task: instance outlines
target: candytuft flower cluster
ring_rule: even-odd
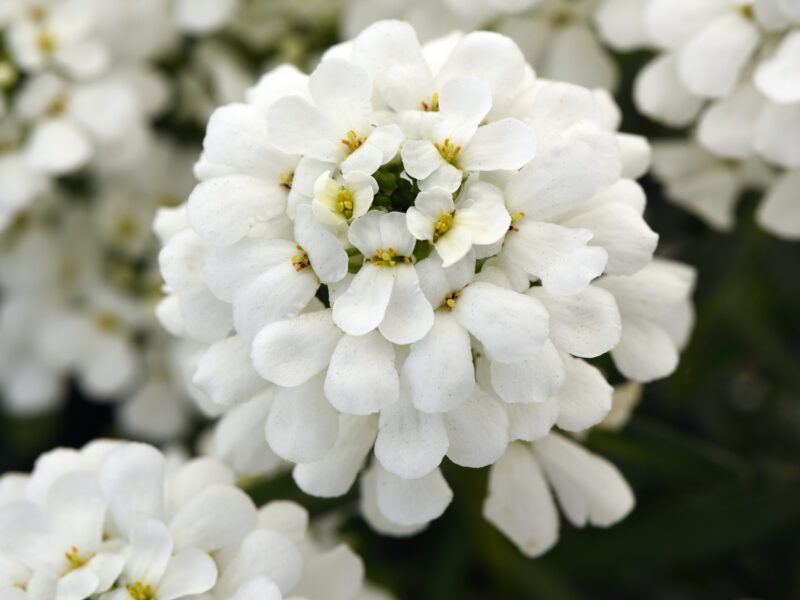
[[[612,389],[600,369],[587,361],[609,352],[623,376],[645,382],[671,373],[691,324],[692,270],[682,265],[652,259],[658,236],[643,221],[644,193],[634,180],[649,167],[649,145],[640,137],[617,133],[618,111],[607,93],[536,78],[516,44],[495,32],[456,33],[421,46],[411,25],[383,20],[328,52],[309,77],[286,65],[267,73],[247,94],[247,102],[220,107],[211,117],[195,172],[200,181],[184,206],[160,212],[154,227],[164,244],[159,260],[169,294],[159,307],[160,319],[171,332],[206,344],[192,381],[207,397],[208,412],[223,414],[215,434],[215,451],[248,475],[267,471],[281,459],[295,463],[294,479],[306,493],[335,497],[348,491],[372,450],[375,456],[361,480],[363,512],[378,530],[401,534],[418,530],[444,511],[453,495],[438,467],[444,458],[464,467],[493,466],[485,513],[528,554],[541,553],[556,541],[558,521],[546,480],[573,523],[607,525],[626,515],[633,503],[630,491],[618,471],[551,428],[577,433],[601,422],[612,406]]]
[[[364,566],[345,544],[323,550],[307,535],[308,516],[303,508],[291,502],[273,501],[258,509],[249,497],[234,485],[234,472],[214,458],[199,458],[187,461],[165,456],[151,445],[98,439],[79,450],[60,448],[41,455],[31,474],[6,474],[0,480],[0,595],[7,600],[177,600],[185,598],[212,600],[277,600],[292,597],[351,600],[360,598]]]

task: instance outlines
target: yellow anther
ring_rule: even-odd
[[[442,301],[442,305],[443,305],[449,313],[456,305],[456,299],[460,296],[460,292],[452,292],[447,295]]]
[[[352,199],[352,195],[349,190],[343,188],[339,192],[337,198],[337,210],[347,219],[352,218],[354,205]]]
[[[387,249],[376,249],[376,254],[371,259],[372,263],[377,266],[395,266],[398,262],[409,263],[411,259],[407,256],[397,255],[392,247],[388,247]]]
[[[754,12],[752,4],[747,3],[743,3],[736,6],[737,9],[740,14],[746,18],[750,20],[754,19]]]
[[[298,272],[310,266],[310,261],[307,253],[299,244],[295,247],[300,251],[301,255],[294,255],[291,260],[293,265]]]
[[[144,585],[140,582],[137,582],[131,585],[128,585],[126,589],[134,600],[155,600],[155,594],[150,585]]]
[[[424,110],[427,111],[435,112],[439,111],[439,97],[437,92],[432,95],[430,105],[425,101],[421,102]]]
[[[354,151],[360,147],[366,139],[366,137],[358,137],[354,130],[349,130],[347,133],[347,137],[345,140],[344,138],[339,141],[343,144],[349,148],[350,152]]]
[[[290,190],[292,186],[294,174],[294,171],[287,173],[283,173],[279,175],[280,182],[280,186]]]
[[[76,569],[81,567],[85,565],[88,561],[88,559],[80,557],[80,556],[76,547],[72,545],[71,552],[65,552],[64,555],[69,562],[71,569]]]
[[[60,93],[52,100],[45,110],[46,114],[50,116],[57,116],[63,113],[67,106],[67,97],[64,93]]]
[[[36,36],[36,44],[41,52],[48,55],[52,54],[57,49],[57,39],[55,33],[46,29],[41,29]]]
[[[513,225],[513,223],[517,222],[525,216],[525,212],[519,212],[511,215],[511,221],[512,223],[509,227],[509,231],[519,232],[519,229]]]
[[[441,237],[449,231],[452,226],[453,222],[453,213],[446,213],[441,215],[441,216],[434,226],[433,239],[434,243],[438,241]]]
[[[121,321],[116,315],[110,312],[102,310],[97,312],[93,316],[93,320],[98,329],[107,333],[112,333],[118,331],[121,327]]]
[[[453,164],[455,160],[462,148],[461,146],[456,146],[451,142],[449,138],[446,138],[442,144],[434,143],[435,148],[438,150],[443,159],[449,163]]]

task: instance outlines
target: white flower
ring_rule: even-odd
[[[510,446],[505,454],[491,469],[489,479],[489,494],[484,504],[484,516],[499,528],[528,556],[537,556],[545,552],[557,541],[559,528],[558,515],[550,487],[567,519],[575,526],[582,527],[587,524],[606,527],[624,518],[634,506],[634,498],[629,486],[616,468],[604,459],[590,453],[575,443],[557,434],[552,434],[528,446],[517,443]]]
[[[308,534],[308,514],[293,502],[274,501],[257,510],[246,494],[234,486],[234,472],[214,458],[199,458],[184,462],[175,457],[169,459],[156,449],[144,444],[98,440],[79,450],[61,448],[42,455],[30,476],[5,475],[0,481],[0,590],[6,598],[14,589],[26,592],[19,598],[51,598],[55,600],[179,600],[185,598],[257,600],[303,597],[312,600],[355,600],[360,593],[364,570],[359,558],[342,543],[331,548],[319,546]]]
[[[203,343],[192,367],[200,404],[208,415],[222,415],[213,437],[212,450],[249,475],[270,472],[282,459],[294,463],[293,478],[308,493],[328,497],[346,494],[367,462],[372,464],[362,479],[363,508],[376,528],[399,534],[418,530],[445,510],[453,494],[438,467],[446,456],[457,465],[476,468],[496,463],[513,439],[536,443],[555,426],[576,433],[600,423],[611,409],[613,391],[601,370],[584,361],[610,352],[629,376],[648,380],[669,373],[690,322],[685,313],[692,278],[651,269],[657,236],[643,220],[644,193],[632,179],[646,171],[651,156],[645,139],[615,132],[620,116],[608,94],[535,78],[515,44],[499,34],[479,32],[420,45],[408,23],[382,21],[329,52],[308,79],[286,66],[267,74],[247,95],[249,103],[224,106],[212,115],[196,173],[200,179],[185,208],[161,212],[155,226],[164,245],[159,261],[170,295],[159,307],[160,319],[172,332]],[[641,346],[642,331],[665,343],[652,358]],[[649,280],[675,278],[667,304]]]

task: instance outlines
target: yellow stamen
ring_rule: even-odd
[[[366,139],[366,137],[358,137],[353,129],[347,132],[347,138],[340,139],[341,143],[348,147],[350,152],[352,152],[359,148],[364,142]]]
[[[460,297],[460,292],[449,293],[442,301],[442,304],[449,313],[456,305],[456,300]]]
[[[294,255],[291,260],[293,265],[298,272],[310,266],[310,261],[307,253],[299,244],[295,247],[302,253],[299,255]]]
[[[421,103],[425,111],[435,112],[439,112],[439,97],[437,92],[432,95],[430,105],[426,101],[422,101]]]
[[[36,36],[36,44],[41,52],[47,55],[51,55],[57,49],[57,39],[55,33],[46,29],[41,29]]]
[[[750,20],[754,19],[755,16],[752,4],[739,4],[736,8],[741,15]]]
[[[63,113],[67,106],[67,98],[64,93],[60,93],[52,100],[45,110],[46,114],[50,116],[57,116]]]
[[[409,263],[411,259],[407,256],[397,255],[392,247],[388,247],[386,250],[376,249],[376,255],[371,258],[372,263],[377,266],[395,266],[398,262]]]
[[[291,190],[294,174],[294,170],[290,173],[283,173],[279,175],[280,182],[280,186],[286,189]]]
[[[434,143],[435,148],[438,150],[443,159],[449,163],[453,164],[455,160],[462,148],[461,146],[456,146],[451,142],[449,138],[446,138],[442,144]]]
[[[121,327],[121,321],[117,316],[110,312],[101,310],[95,313],[93,317],[93,320],[96,326],[102,331],[108,333],[112,333],[119,330]]]
[[[434,226],[433,239],[434,243],[438,241],[441,237],[449,231],[452,226],[453,222],[453,214],[449,213],[446,213],[441,215],[441,216]]]
[[[71,552],[65,552],[64,555],[70,563],[71,569],[76,569],[81,567],[85,565],[88,561],[88,559],[80,557],[77,548],[74,546],[71,547]]]
[[[352,218],[354,205],[352,198],[352,194],[344,188],[339,191],[337,199],[337,210],[347,219]]]
[[[519,232],[519,228],[515,227],[513,224],[517,222],[525,216],[525,212],[519,212],[511,215],[511,221],[512,223],[509,227],[509,231]]]
[[[150,585],[143,585],[141,582],[137,582],[131,585],[128,585],[126,589],[134,600],[155,600],[155,595]]]

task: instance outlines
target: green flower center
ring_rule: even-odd
[[[155,600],[155,593],[149,584],[145,585],[140,582],[137,582],[131,585],[128,585],[126,589],[134,600]]]
[[[434,226],[433,239],[434,243],[436,242],[451,229],[453,222],[453,213],[446,213],[441,215],[441,216],[435,224]]]
[[[371,258],[372,263],[377,266],[395,266],[398,262],[408,263],[412,260],[407,256],[397,255],[392,247],[388,247],[386,250],[376,249],[376,255]]]

